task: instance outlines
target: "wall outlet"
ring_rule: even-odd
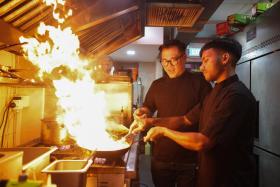
[[[29,96],[15,96],[13,99],[13,104],[14,102],[15,106],[13,109],[18,110],[25,108],[29,106]]]
[[[29,107],[30,101],[30,97],[28,96],[20,96],[21,98],[23,108],[28,107]]]

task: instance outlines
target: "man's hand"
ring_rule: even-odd
[[[130,127],[129,133],[131,133],[135,134],[145,130],[154,124],[152,123],[153,119],[154,118],[141,118],[143,119],[134,120]]]
[[[149,113],[149,110],[146,108],[142,107],[137,109],[136,109],[134,113],[133,114],[134,120],[139,120],[140,119],[147,118]]]
[[[148,124],[148,121],[145,119],[149,119],[147,118],[150,114],[150,110],[146,107],[142,107],[137,109],[136,109],[134,113],[133,114],[134,120],[132,124],[131,123],[129,132],[131,135],[131,133],[135,134],[141,131],[143,131],[147,128]]]
[[[130,126],[129,130],[129,134],[135,134],[134,131],[138,131],[139,127],[139,126],[136,120],[134,120]]]
[[[161,127],[157,126],[159,127],[154,127],[149,130],[147,134],[144,138],[144,142],[151,141],[155,141],[156,139],[165,135],[166,131],[168,131],[168,129],[164,127]]]

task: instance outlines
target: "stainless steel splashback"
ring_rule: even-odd
[[[110,114],[109,117],[110,118],[115,121],[124,125],[127,126],[131,123],[132,119],[132,84],[129,82],[114,81],[116,82],[101,83],[97,84],[97,90],[106,92],[106,98],[108,110]]]

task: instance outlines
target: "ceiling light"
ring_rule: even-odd
[[[135,51],[133,50],[127,50],[126,54],[130,56],[135,55]]]
[[[200,52],[201,48],[190,47],[192,48],[188,48],[188,56],[193,57],[199,57],[200,56]]]

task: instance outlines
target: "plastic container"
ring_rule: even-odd
[[[52,182],[53,183],[57,185],[59,187],[86,187],[87,171],[92,164],[92,160],[57,160],[52,163],[42,170],[43,173],[51,174]]]
[[[0,159],[0,180],[3,179],[17,179],[22,169],[23,152],[19,151],[12,151],[8,152],[0,151],[0,155],[2,155]]]
[[[0,153],[1,151],[6,152],[10,152],[19,151],[23,152],[23,156],[21,156],[21,164],[17,164],[17,167],[10,167],[14,169],[12,170],[17,170],[17,169],[20,165],[20,171],[23,170],[27,175],[29,179],[36,180],[45,180],[45,175],[41,174],[41,170],[50,164],[50,154],[54,152],[58,148],[54,147],[16,147],[14,148],[0,148]],[[1,168],[0,171],[2,171]]]

